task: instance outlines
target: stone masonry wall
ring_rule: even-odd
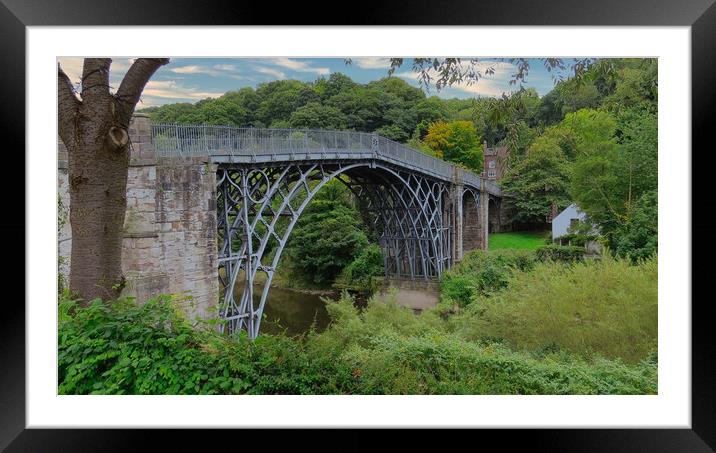
[[[474,198],[469,195],[464,197],[463,202],[463,253],[466,253],[472,250],[483,248],[484,244],[483,240],[484,236],[482,224],[480,220],[477,207]]]
[[[214,317],[219,295],[217,264],[218,257],[217,246],[215,168],[204,159],[157,159],[151,141],[149,118],[144,115],[135,115],[130,125],[131,153],[127,189],[127,204],[122,261],[123,272],[128,281],[123,294],[135,296],[139,302],[158,294],[184,294],[191,297],[183,302],[185,311],[191,320],[197,316],[204,318]],[[58,148],[58,195],[69,210],[67,178],[66,151],[60,142]],[[68,276],[71,247],[71,229],[68,223],[58,234],[58,251],[67,263],[61,271]]]

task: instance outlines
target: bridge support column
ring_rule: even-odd
[[[452,248],[451,252],[452,256],[452,262],[456,263],[462,260],[464,251],[463,217],[464,213],[463,202],[463,196],[464,186],[458,182],[452,185],[450,194],[451,200],[451,242]]]
[[[481,182],[479,209],[479,220],[481,231],[481,241],[480,248],[483,250],[488,250],[489,246],[489,194],[486,187],[484,178]]]

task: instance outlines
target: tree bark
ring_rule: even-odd
[[[117,296],[123,285],[121,259],[126,200],[127,174],[130,154],[128,129],[132,114],[146,83],[159,67],[167,63],[168,59],[136,59],[121,84],[117,94],[111,94],[109,88],[109,73],[111,58],[85,58],[83,68],[81,101],[74,93],[68,78],[60,68],[58,72],[58,117],[59,134],[68,151],[70,214],[72,237],[70,280],[70,292],[86,300],[98,298],[107,299]]]

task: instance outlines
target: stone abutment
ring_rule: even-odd
[[[182,303],[190,319],[215,317],[219,296],[216,212],[216,169],[204,158],[167,159],[157,157],[152,144],[149,117],[137,113],[130,124],[131,153],[127,187],[127,208],[125,216],[122,261],[123,273],[127,282],[122,294],[136,297],[140,303],[157,294],[177,294],[188,296]],[[71,263],[71,227],[68,221],[60,230],[58,238],[58,252],[61,259],[60,272],[68,282]],[[65,210],[69,210],[67,155],[64,145],[58,140],[58,195]]]

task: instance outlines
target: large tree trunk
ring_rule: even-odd
[[[66,75],[59,68],[58,81],[59,134],[68,151],[70,206],[70,218],[72,234],[70,281],[70,291],[87,301],[96,298],[108,299],[117,296],[123,284],[121,260],[129,152],[128,126],[135,106],[144,87],[151,76],[160,66],[167,63],[169,59],[137,59],[122,82],[116,94],[109,92],[109,77],[110,59],[87,59],[84,63],[82,82],[82,100],[77,99]]]

